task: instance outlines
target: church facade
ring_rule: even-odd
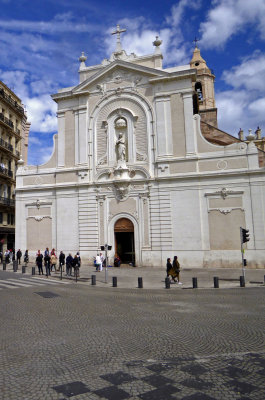
[[[94,257],[102,245],[107,244],[113,248],[108,252],[111,260],[118,254],[123,263],[132,263],[137,266],[164,266],[168,257],[178,256],[182,266],[199,267],[241,267],[240,226],[250,229],[250,240],[247,245],[246,255],[249,267],[264,267],[265,233],[265,169],[259,165],[258,150],[249,134],[248,144],[238,140],[224,146],[206,140],[201,129],[201,119],[207,122],[207,115],[216,124],[216,111],[214,99],[214,78],[196,47],[193,59],[190,64],[166,69],[162,67],[161,41],[157,38],[154,42],[155,51],[152,55],[138,57],[134,54],[127,55],[120,43],[120,30],[118,26],[117,48],[110,58],[95,66],[86,66],[84,53],[80,58],[79,85],[63,89],[51,97],[58,105],[58,133],[54,137],[54,150],[50,160],[45,165],[29,166],[20,159],[17,173],[16,194],[16,248],[27,249],[33,256],[38,249],[51,248],[68,253],[80,252],[82,259],[92,263]],[[199,102],[196,107],[194,94]],[[201,101],[201,112],[197,109]]]

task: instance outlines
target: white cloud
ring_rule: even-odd
[[[249,129],[255,130],[257,126],[265,126],[265,98],[263,97],[253,100],[250,96],[247,90],[231,90],[217,93],[216,98],[216,102],[218,109],[218,124],[219,128],[231,134],[236,136],[240,128],[246,131]]]
[[[220,128],[233,134],[237,133],[240,127],[246,130],[251,128],[255,130],[257,126],[265,126],[265,99],[264,95],[265,87],[265,56],[259,52],[255,52],[242,60],[241,64],[233,67],[229,70],[224,71],[221,78],[234,89],[217,93],[216,97],[216,101],[218,108],[218,117]]]
[[[153,24],[146,18],[142,16],[130,19],[126,18],[119,21],[120,27],[122,28],[127,27],[127,32],[121,35],[122,46],[128,54],[134,53],[138,56],[150,54],[154,52],[154,47],[152,43],[157,35],[163,40],[161,47],[165,62],[168,66],[177,63],[186,63],[190,57],[189,52],[191,47],[185,43],[182,32],[182,23],[187,9],[198,9],[201,5],[201,1],[189,0],[181,0],[171,8],[170,13],[160,25],[160,28],[156,30]],[[110,34],[114,29],[109,29],[105,39],[106,50],[109,55],[114,51],[116,41]]]
[[[31,123],[31,130],[37,132],[55,132],[57,129],[57,120],[56,116],[57,106],[55,102],[51,98],[49,94],[43,94],[43,95],[36,97],[29,98],[25,100],[28,115],[28,119]]]
[[[259,92],[265,92],[265,55],[257,52],[244,59],[240,65],[234,67],[229,71],[224,71],[222,75],[222,79],[228,84],[236,88],[244,88],[252,91],[256,90]]]
[[[200,30],[202,35],[201,40],[201,47],[208,48],[213,48],[224,45],[229,40],[231,36],[241,31],[246,31],[250,23],[257,30],[261,38],[265,40],[265,4],[264,0],[215,0],[213,3],[213,7],[208,13],[206,22],[201,23]]]
[[[86,22],[80,23],[79,20],[74,18],[71,13],[65,13],[61,14],[57,14],[52,20],[48,21],[39,21],[19,20],[15,19],[11,20],[5,19],[0,20],[0,25],[1,29],[5,29],[11,31],[15,31],[22,32],[20,31],[29,32],[44,33],[50,35],[57,33],[70,32],[95,32],[99,29],[95,24]]]

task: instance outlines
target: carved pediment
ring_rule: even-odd
[[[74,88],[72,91],[75,94],[81,93],[84,91],[91,90],[97,88],[100,90],[104,90],[103,85],[110,84],[120,86],[124,86],[129,84],[131,86],[137,86],[140,82],[143,83],[147,82],[149,78],[152,78],[169,75],[167,72],[137,65],[135,64],[118,60],[120,61],[115,61],[99,71]],[[100,85],[102,85],[102,89],[100,89]]]

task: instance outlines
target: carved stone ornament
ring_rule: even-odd
[[[98,195],[97,194],[96,199],[99,203],[100,206],[102,206],[106,198],[106,196],[104,195]]]
[[[228,209],[221,208],[223,209],[218,209],[220,212],[226,215],[229,213],[231,213],[232,209],[230,208],[226,208]]]
[[[42,221],[45,217],[46,218],[52,219],[52,217],[48,215],[42,215],[38,216],[28,216],[27,219],[33,219],[37,221],[38,222]]]
[[[78,176],[82,179],[86,178],[84,177],[87,176],[87,172],[85,171],[79,171],[78,174]]]
[[[130,183],[128,182],[117,182],[115,183],[114,184],[114,190],[115,196],[118,201],[123,201],[127,199],[129,195],[130,189]]]
[[[226,169],[228,164],[226,160],[219,160],[217,163],[217,168],[221,170],[225,170]]]

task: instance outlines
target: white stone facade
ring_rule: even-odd
[[[155,54],[146,57],[126,56],[124,50],[121,57],[115,53],[100,65],[92,67],[85,67],[85,57],[81,56],[80,85],[65,89],[52,96],[58,105],[58,133],[54,138],[54,151],[52,157],[45,165],[35,166],[20,165],[17,173],[16,196],[16,248],[27,249],[31,255],[47,247],[74,253],[79,250],[82,258],[91,262],[102,244],[107,243],[113,247],[109,254],[111,259],[127,245],[121,235],[124,228],[117,232],[117,225],[123,218],[132,222],[134,232],[125,237],[132,241],[131,252],[136,266],[164,266],[167,258],[178,254],[181,266],[200,267],[205,266],[228,267],[241,265],[239,226],[250,228],[251,239],[247,246],[246,254],[249,267],[264,267],[265,233],[265,168],[259,168],[257,149],[253,143],[237,143],[227,146],[214,145],[205,140],[200,131],[200,115],[193,115],[192,85],[196,78],[196,71],[188,66],[167,70],[162,70],[162,56],[156,47]],[[117,142],[121,136],[125,144],[124,158],[118,154]]]

